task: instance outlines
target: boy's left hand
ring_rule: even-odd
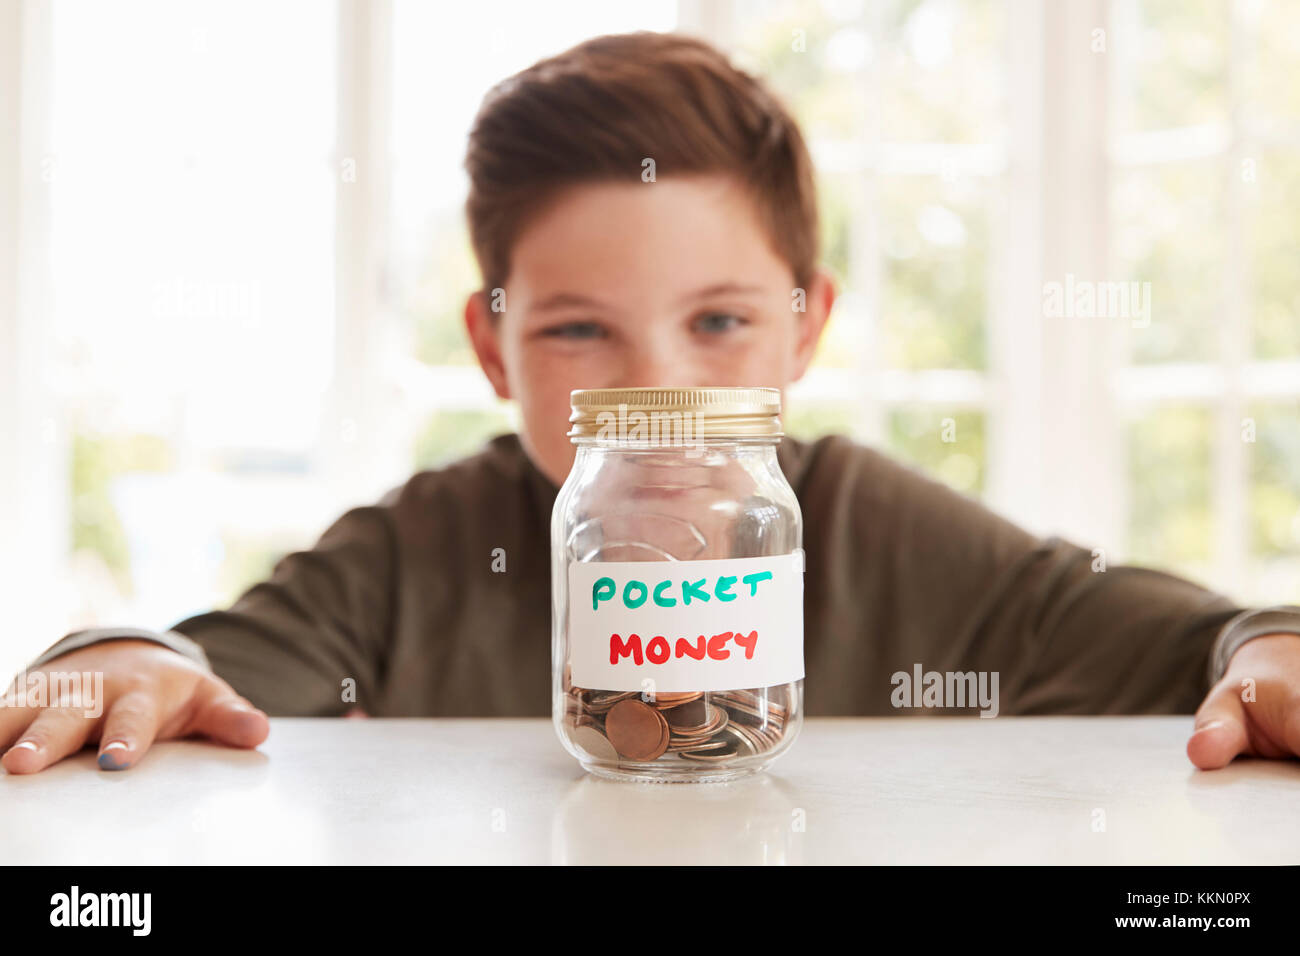
[[[1230,660],[1225,674],[1209,692],[1196,713],[1194,731],[1187,745],[1188,758],[1200,769],[1216,769],[1225,766],[1239,754],[1276,759],[1300,756],[1300,634],[1272,634],[1251,639],[1239,648]]]

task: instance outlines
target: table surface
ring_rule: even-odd
[[[1239,761],[1218,772],[1197,772],[1183,753],[1191,717],[899,718],[809,719],[792,749],[765,773],[723,784],[616,783],[587,776],[560,746],[547,719],[274,719],[270,738],[256,751],[237,751],[195,741],[161,743],[130,772],[101,772],[89,750],[39,775],[0,777],[0,845],[6,864],[375,863],[943,863],[1300,864],[1300,761]]]

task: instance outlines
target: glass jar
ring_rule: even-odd
[[[592,774],[623,779],[690,781],[725,779],[761,770],[791,745],[803,721],[803,573],[802,522],[799,504],[778,463],[776,449],[782,435],[780,390],[768,388],[634,388],[573,391],[570,437],[577,447],[575,463],[556,500],[552,517],[553,579],[553,721],[562,743]]]

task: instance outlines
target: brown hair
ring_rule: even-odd
[[[486,94],[470,134],[466,162],[470,183],[467,212],[470,236],[486,289],[502,287],[509,273],[511,249],[529,218],[564,187],[595,181],[641,181],[643,159],[653,158],[657,175],[732,173],[748,187],[775,250],[788,263],[799,286],[808,286],[816,263],[818,228],[812,163],[797,124],[771,91],[755,78],[733,67],[719,50],[700,40],[680,35],[642,32],[593,38],[506,79]]]

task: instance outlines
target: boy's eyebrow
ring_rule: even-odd
[[[532,307],[531,311],[540,312],[569,307],[575,307],[608,310],[612,307],[600,301],[574,292],[562,291],[546,297]],[[686,294],[678,300],[683,303],[716,295],[731,294],[756,294],[764,291],[761,286],[730,281],[705,286]]]
[[[608,306],[598,300],[572,292],[558,292],[546,297],[532,307],[531,311],[538,312],[569,307],[577,307],[607,310]]]
[[[751,294],[763,292],[763,288],[757,285],[728,281],[707,286],[682,296],[679,301],[686,302],[715,295],[730,294]]]

